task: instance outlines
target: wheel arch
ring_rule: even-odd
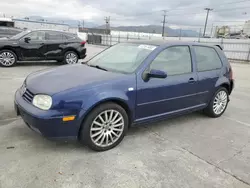
[[[219,86],[222,87],[223,87],[227,89],[229,96],[231,93],[231,89],[229,84],[228,83],[224,83]]]
[[[65,54],[68,52],[72,51],[76,53],[78,57],[79,60],[80,58],[80,53],[75,49],[71,47],[70,47],[66,49],[65,49],[63,53],[63,57],[65,57]]]
[[[231,94],[232,90],[230,81],[227,79],[229,78],[223,77],[219,79],[216,83],[215,87],[216,89],[220,87],[223,87],[227,89],[229,96]]]
[[[16,56],[18,61],[19,59],[20,61],[20,58],[16,50],[10,46],[3,46],[5,47],[1,47],[0,50],[0,51],[5,50],[7,50],[12,51]]]
[[[129,126],[130,126],[133,120],[133,113],[129,106],[126,102],[126,101],[120,98],[107,98],[102,100],[101,100],[91,106],[85,113],[82,119],[81,120],[81,121],[78,133],[78,138],[79,138],[81,130],[83,126],[84,121],[89,114],[97,107],[106,103],[114,103],[122,107],[126,112],[128,116],[129,122]]]

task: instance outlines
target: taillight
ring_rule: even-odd
[[[85,45],[86,43],[86,41],[82,41],[81,44],[81,45]]]

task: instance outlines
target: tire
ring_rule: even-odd
[[[227,108],[229,100],[229,96],[228,91],[226,88],[222,87],[220,87],[215,93],[212,98],[208,106],[204,109],[204,113],[208,116],[213,118],[217,118],[221,116],[225,111]],[[221,108],[220,108],[216,110],[216,103],[218,108],[218,105],[221,104]],[[215,102],[219,100],[218,99],[220,100],[219,104],[217,103]]]
[[[79,58],[77,53],[73,51],[67,51],[64,56],[64,58],[63,63],[66,64],[74,64],[78,63]]]
[[[117,146],[123,139],[128,129],[129,119],[128,121],[128,116],[125,110],[120,106],[114,103],[104,103],[94,108],[86,118],[82,125],[80,132],[80,141],[85,144],[91,149],[95,151],[104,151],[109,150]],[[110,120],[110,124],[101,123],[108,119]],[[100,120],[100,114],[104,121]],[[107,117],[105,113],[105,112],[107,112]],[[113,125],[111,125],[112,123],[113,121]]]
[[[16,65],[17,61],[17,57],[15,53],[13,51],[9,50],[1,50],[0,53],[0,65],[3,67],[12,67]]]

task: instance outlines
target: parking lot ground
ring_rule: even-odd
[[[123,187],[136,188],[140,187],[167,188],[200,188],[204,187],[211,188],[250,188],[250,76],[250,65],[240,64],[232,64],[236,81],[236,87],[232,94],[230,103],[227,110],[223,116],[217,119],[209,118],[199,113],[195,113],[177,118],[135,128],[131,128],[121,144],[112,150],[100,153],[94,152],[77,143],[66,143],[49,141],[45,139],[28,129],[21,119],[15,117],[13,109],[13,98],[15,90],[20,86],[26,76],[33,71],[58,66],[54,64],[38,64],[33,63],[18,66],[13,68],[5,69],[0,68],[0,149],[0,188],[18,187],[33,188],[59,187],[64,188],[78,188]],[[88,52],[93,55],[104,48],[89,45]]]

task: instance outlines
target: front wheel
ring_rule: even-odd
[[[225,111],[228,105],[229,99],[229,95],[227,89],[223,87],[220,87],[215,93],[215,94],[207,107],[204,111],[206,115],[216,118],[221,116]]]
[[[94,109],[86,118],[82,126],[82,129],[80,133],[80,137],[82,142],[87,144],[87,146],[93,150],[98,151],[105,151],[113,148],[119,144],[123,139],[128,128],[128,123],[129,123],[127,114],[125,110],[120,106],[114,103],[107,103],[99,106]]]
[[[15,65],[16,65],[17,61],[17,57],[15,53],[9,50],[3,50],[1,51],[0,52],[0,65],[4,67],[11,67]]]
[[[69,51],[65,53],[64,58],[64,63],[67,64],[74,64],[78,63],[78,59],[79,59],[77,54],[73,51]]]

